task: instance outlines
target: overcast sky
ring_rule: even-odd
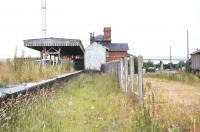
[[[81,39],[85,48],[89,45],[89,32],[95,32],[95,34],[103,34],[103,26],[110,26],[112,29],[112,38],[113,42],[125,42],[129,43],[129,52],[136,55],[153,56],[169,56],[169,47],[172,46],[172,56],[186,56],[186,30],[189,29],[190,45],[190,53],[200,47],[200,0],[47,0],[47,37],[57,37]],[[41,12],[41,0],[2,0],[0,4],[0,58],[9,58],[14,56],[15,47],[18,46],[18,55],[20,56],[23,45],[23,40],[26,39],[41,38],[42,34],[41,29],[42,25]],[[39,53],[25,48],[26,55],[39,56]]]

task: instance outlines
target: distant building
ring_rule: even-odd
[[[93,44],[91,43],[96,42],[101,45],[106,47],[107,51],[106,56],[106,61],[118,60],[124,57],[127,57],[128,55],[128,49],[129,51],[128,43],[112,43],[111,32],[111,28],[109,27],[105,27],[103,31],[104,31],[104,35],[99,35],[95,36],[94,33],[90,33],[90,44]]]
[[[103,46],[95,42],[91,44],[86,48],[85,49],[84,60],[84,64],[85,70],[87,70],[100,71],[101,69],[101,65],[106,62],[106,47]]]
[[[196,51],[192,53],[191,54],[191,65],[190,66],[191,70],[196,71],[200,71],[200,51],[198,48],[197,51]]]

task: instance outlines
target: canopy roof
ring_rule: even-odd
[[[80,54],[84,54],[85,51],[83,46],[81,40],[77,39],[73,39],[59,38],[40,38],[38,39],[32,39],[24,40],[24,46],[26,47],[40,51],[44,50],[43,49],[43,47],[49,48],[52,47],[56,48],[60,47],[61,49],[61,54],[73,54],[71,55],[75,54],[73,55]]]

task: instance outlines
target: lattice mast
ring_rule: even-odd
[[[47,29],[46,18],[46,0],[41,0],[42,16],[42,37],[45,38],[46,38],[47,33]]]

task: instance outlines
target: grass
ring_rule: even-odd
[[[59,65],[54,66],[46,64],[47,65],[43,65],[37,64],[38,63],[32,61],[18,60],[10,61],[12,60],[8,60],[4,62],[0,62],[0,87],[11,84],[16,84],[28,82],[35,82],[43,79],[47,79],[59,74],[71,71],[73,70],[73,64],[69,62],[65,62]]]
[[[196,83],[200,83],[200,78],[199,76],[192,73],[183,72],[179,72],[177,73],[149,73],[145,74],[145,77],[157,78],[170,80],[175,81],[183,82],[189,84]]]
[[[0,131],[14,131],[18,132],[25,131],[97,131],[105,132],[110,131],[128,132],[126,131],[143,132],[153,132],[174,131],[172,132],[181,131],[200,131],[200,112],[196,110],[190,110],[185,106],[167,101],[156,95],[149,81],[145,85],[145,96],[143,102],[135,102],[128,96],[122,93],[116,80],[112,75],[104,74],[98,74],[91,73],[87,74],[83,74],[76,78],[62,85],[60,84],[55,85],[53,89],[49,90],[42,89],[35,94],[20,95],[17,99],[12,99],[5,103],[1,103],[0,116]]]
[[[50,91],[41,90],[37,95],[29,95],[32,97],[26,98],[20,97],[13,103],[10,102],[5,104],[4,108],[1,112],[0,131],[66,131],[131,131],[132,115],[132,109],[131,104],[128,98],[120,90],[116,81],[113,76],[94,74],[84,74],[79,77],[75,80],[71,81],[63,86],[57,87],[56,90]]]
[[[155,90],[152,87],[150,82],[145,83],[145,96],[143,101],[141,104],[137,104],[134,108],[133,125],[133,131],[142,132],[161,132],[165,131],[174,132],[181,132],[196,131],[200,131],[200,105],[197,106],[196,109],[191,109],[187,107],[184,105],[168,100],[163,99],[161,96],[157,95]]]

